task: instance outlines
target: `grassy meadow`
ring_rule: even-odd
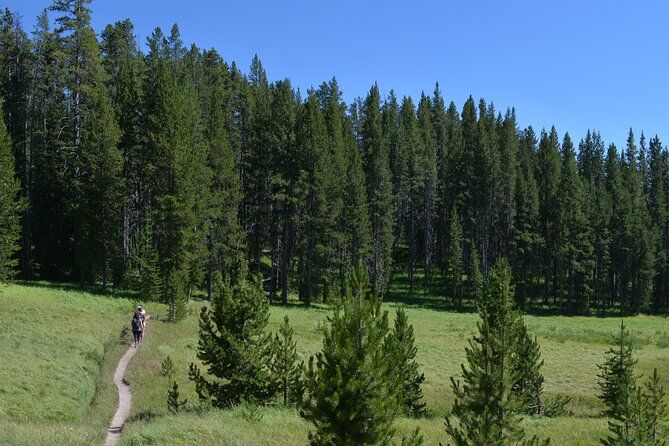
[[[126,346],[119,343],[119,331],[127,324],[135,300],[133,296],[106,296],[46,283],[2,287],[0,298],[0,445],[90,445],[102,443],[106,426],[116,407],[116,393],[111,378],[117,361]],[[296,410],[275,405],[263,408],[242,406],[224,411],[201,406],[187,376],[188,364],[196,360],[199,310],[204,302],[190,302],[191,315],[178,324],[162,323],[167,311],[163,305],[146,303],[147,312],[152,316],[144,343],[125,373],[133,392],[132,414],[124,429],[122,445],[286,445],[305,444],[310,426],[300,418]],[[572,396],[567,415],[552,419],[525,418],[522,422],[528,432],[551,437],[557,445],[593,445],[607,432],[606,420],[600,416],[602,406],[596,397],[597,363],[601,362],[619,318],[525,316],[530,332],[537,335],[543,351],[547,399],[560,395]],[[465,347],[476,326],[477,315],[442,310],[430,300],[412,299],[403,304],[398,296],[385,304],[392,321],[396,306],[404,305],[415,332],[419,362],[426,378],[423,388],[429,416],[422,419],[398,419],[396,426],[399,433],[406,433],[419,425],[428,445],[448,442],[442,424],[453,400],[449,382],[451,376],[459,377]],[[625,320],[637,345],[638,373],[648,376],[656,366],[660,371],[665,385],[669,387],[669,320],[665,317],[639,316]],[[321,348],[320,328],[332,310],[318,304],[308,309],[297,305],[282,306],[272,305],[269,330],[276,331],[285,314],[293,325],[299,353],[304,360]],[[178,382],[182,398],[188,398],[187,408],[176,416],[168,414],[166,403],[167,391],[172,379]],[[176,373],[170,378],[161,375],[161,364],[168,355],[173,359]]]
[[[172,378],[160,376],[161,363],[169,355],[177,367],[173,379],[178,382],[182,399],[187,398],[190,403],[197,403],[197,397],[187,376],[188,364],[196,359],[199,303],[192,302],[191,315],[177,326],[153,320],[144,345],[129,368],[128,379],[138,391],[133,394],[133,415],[126,427],[125,446],[182,444],[261,445],[269,444],[280,445],[306,444],[310,426],[300,418],[296,410],[282,408],[278,406],[258,409],[241,407],[225,411],[195,407],[176,416],[167,414],[166,395]],[[607,431],[606,420],[600,417],[602,406],[596,397],[597,363],[601,362],[613,333],[620,322],[619,318],[551,317],[526,316],[526,322],[531,332],[538,336],[545,361],[546,398],[564,395],[572,397],[568,415],[554,419],[524,419],[523,423],[528,432],[550,437],[559,445],[594,445]],[[407,433],[419,425],[429,446],[448,441],[442,424],[453,400],[450,385],[450,376],[459,377],[465,347],[476,326],[477,315],[469,313],[457,313],[424,308],[416,304],[405,307],[410,321],[414,326],[419,362],[426,377],[423,390],[430,415],[424,419],[400,419],[397,424],[398,432]],[[626,321],[637,344],[638,372],[648,376],[656,366],[660,371],[669,370],[669,325],[666,318],[639,316]],[[277,331],[284,315],[288,315],[295,330],[295,339],[302,358],[306,359],[321,348],[320,328],[331,310],[320,305],[307,309],[296,306],[271,306],[270,330]],[[393,320],[395,308],[401,303],[392,302],[385,304]],[[664,385],[669,386],[669,373],[663,372]]]
[[[132,299],[79,291],[74,286],[41,283],[23,285],[0,285],[0,445],[87,445],[102,444],[106,427],[117,406],[116,388],[111,381],[118,360],[127,347],[118,341],[121,328],[128,318],[133,304]]]

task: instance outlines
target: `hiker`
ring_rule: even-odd
[[[139,312],[140,311],[136,311],[133,316],[131,323],[133,333],[134,347],[136,348],[141,341],[144,328],[142,318]]]
[[[142,305],[137,306],[137,311],[140,316],[142,323],[142,331],[140,335],[140,341],[143,340],[143,335],[146,328],[146,325],[148,320],[148,316],[147,316],[145,311],[142,306]]]

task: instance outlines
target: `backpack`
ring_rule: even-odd
[[[133,331],[136,332],[141,330],[141,318],[137,317],[138,318],[133,317],[131,322],[132,328]]]

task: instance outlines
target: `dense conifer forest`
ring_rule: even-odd
[[[669,311],[669,155],[660,137],[633,130],[621,146],[606,143],[595,129],[583,135],[560,134],[557,129],[519,128],[514,109],[498,110],[489,100],[470,98],[463,104],[448,102],[438,84],[416,99],[392,91],[384,98],[374,83],[366,96],[345,104],[335,77],[303,92],[286,79],[271,82],[257,56],[246,71],[216,52],[185,45],[175,24],[168,33],[157,27],[142,50],[129,19],[108,25],[98,36],[91,27],[88,0],[54,0],[32,30],[23,29],[16,13],[5,10],[0,18],[0,94],[4,121],[0,129],[0,280],[10,276],[142,288],[148,295],[172,304],[173,312],[198,289],[208,292],[248,260],[250,270],[262,273],[264,287],[273,300],[284,302],[294,293],[305,303],[336,300],[345,293],[345,281],[359,261],[365,265],[373,290],[384,294],[393,281],[407,281],[410,294],[435,291],[455,307],[470,305],[498,258],[506,258],[511,266],[519,308],[572,314],[657,313]]]

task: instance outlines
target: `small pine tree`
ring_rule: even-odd
[[[314,425],[315,430],[309,433],[310,445],[333,445],[348,446],[389,444],[394,432],[392,424],[398,410],[397,393],[401,383],[399,374],[395,373],[384,344],[389,330],[387,312],[381,311],[381,302],[376,294],[367,295],[367,285],[361,265],[354,274],[341,305],[328,320],[328,326],[323,329],[324,337],[322,351],[311,357],[305,376],[305,386],[308,397],[300,412],[301,416]]]
[[[275,356],[272,365],[272,371],[275,376],[283,398],[284,405],[301,402],[303,393],[302,382],[303,363],[297,363],[296,343],[293,339],[293,330],[289,323],[289,318],[285,315],[283,323],[274,339],[275,347]]]
[[[179,393],[178,384],[174,380],[173,385],[171,390],[168,390],[167,404],[169,412],[174,414],[178,413],[183,406],[187,403],[187,399],[181,400],[180,402],[179,397],[180,397]]]
[[[402,384],[399,388],[399,393],[398,397],[402,410],[414,417],[425,415],[425,403],[422,402],[423,394],[421,386],[425,379],[424,374],[418,372],[418,365],[415,359],[417,351],[414,341],[414,330],[412,325],[408,323],[408,319],[403,308],[397,308],[394,328],[387,340],[387,349],[391,352],[392,360],[396,365],[397,370],[402,380]]]
[[[172,377],[175,373],[174,363],[173,362],[172,358],[168,355],[161,363],[161,373],[160,371],[161,376],[168,377],[168,378]]]
[[[203,307],[201,312],[198,357],[207,368],[207,373],[212,379],[203,376],[195,364],[190,364],[189,377],[196,383],[196,390],[201,400],[210,400],[215,406],[224,407],[237,404],[241,401],[265,402],[276,394],[276,387],[271,368],[274,349],[271,334],[266,332],[266,328],[269,316],[269,303],[263,289],[260,276],[249,280],[247,267],[243,264],[233,281],[227,280],[218,292],[213,296],[210,308]]]
[[[456,446],[539,444],[539,440],[535,437],[526,441],[524,432],[517,424],[515,413],[519,405],[517,397],[513,391],[513,385],[519,381],[519,371],[513,367],[521,317],[513,308],[514,297],[511,282],[511,272],[506,260],[501,259],[493,267],[485,291],[477,303],[478,312],[481,319],[478,323],[478,334],[471,340],[466,352],[468,367],[462,366],[464,386],[451,378],[452,385],[456,398],[451,417],[446,418],[446,430]]]
[[[606,406],[605,415],[610,418],[609,424],[610,436],[602,440],[602,444],[607,446],[622,445],[633,445],[635,440],[638,424],[639,406],[640,400],[637,394],[636,378],[634,368],[637,362],[634,358],[632,341],[623,321],[621,321],[619,334],[613,337],[615,346],[607,351],[605,362],[598,366],[600,371],[598,384],[600,388],[599,397]]]
[[[544,405],[542,397],[544,382],[544,378],[540,370],[544,363],[541,357],[540,347],[536,339],[531,337],[528,333],[525,325],[521,320],[518,326],[518,338],[515,344],[516,350],[514,367],[519,380],[513,385],[513,390],[520,402],[519,413],[538,415],[540,416],[544,414]]]
[[[646,432],[647,442],[648,446],[665,446],[667,442],[662,440],[662,434],[660,428],[661,422],[667,419],[667,404],[665,400],[666,393],[664,387],[660,384],[660,380],[657,369],[654,369],[653,375],[650,381],[646,383],[643,398],[645,402],[644,421],[644,431]]]

